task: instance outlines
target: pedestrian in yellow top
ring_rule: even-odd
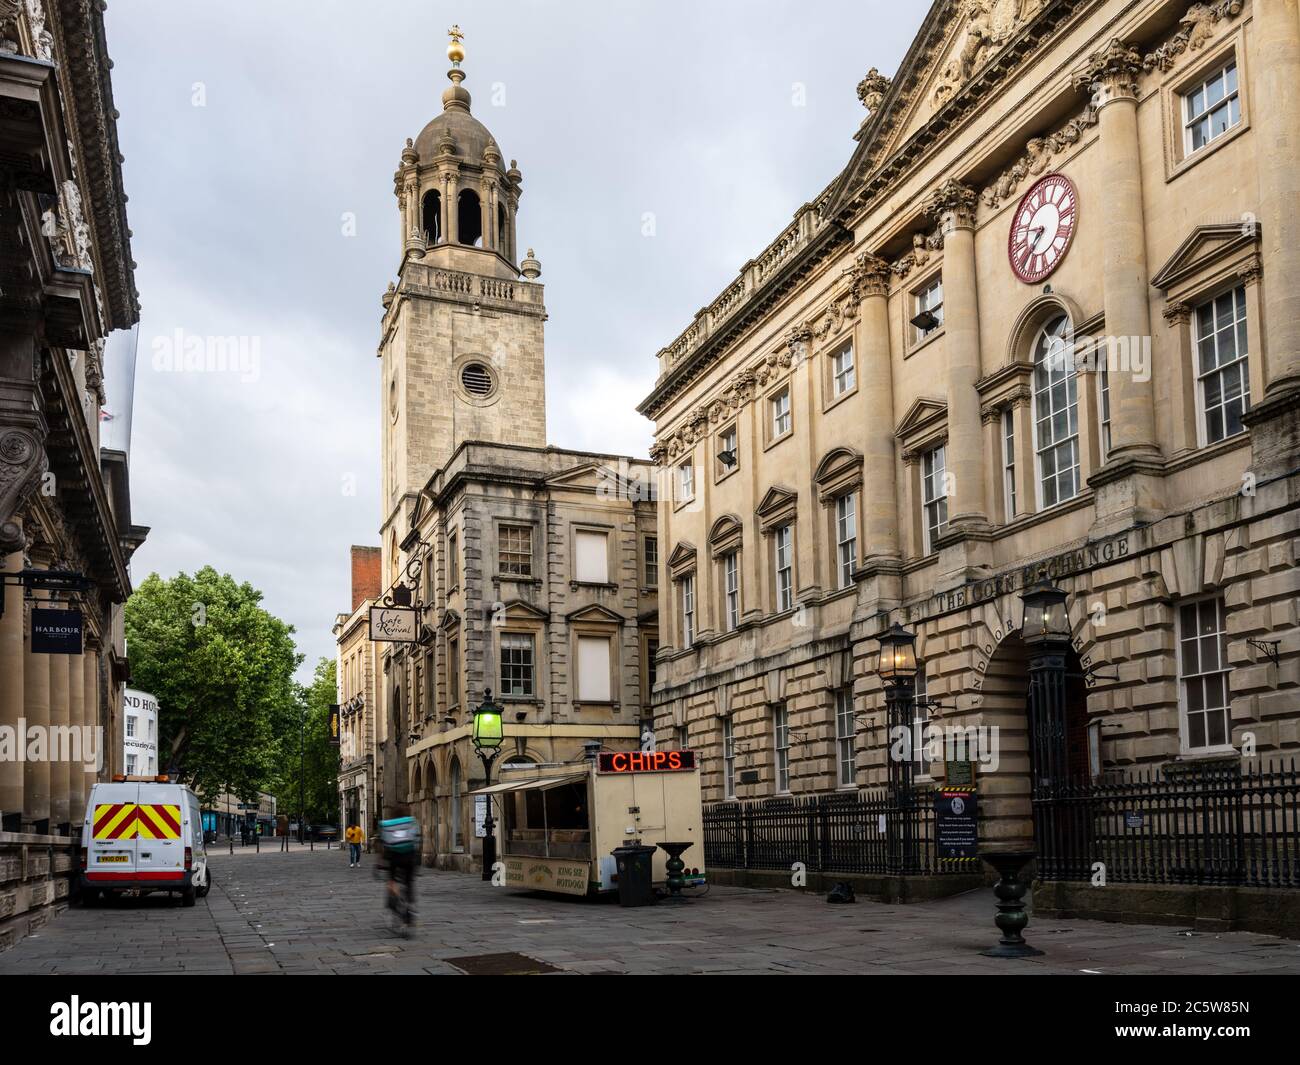
[[[350,858],[350,867],[357,867],[360,863],[361,846],[364,840],[364,833],[359,825],[352,825],[345,830],[345,839],[349,846]]]

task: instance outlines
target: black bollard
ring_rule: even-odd
[[[1041,956],[1044,952],[1027,945],[1021,933],[1029,921],[1023,899],[1027,886],[1018,878],[1021,872],[1036,856],[1034,851],[1009,851],[1005,852],[983,852],[980,857],[994,868],[1000,878],[993,889],[998,901],[995,922],[1002,933],[998,945],[982,952],[984,956],[1010,958]]]

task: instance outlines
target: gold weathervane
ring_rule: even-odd
[[[452,63],[458,66],[465,56],[463,41],[464,35],[458,25],[454,25],[447,31],[450,38],[450,42],[447,48],[447,56]]]

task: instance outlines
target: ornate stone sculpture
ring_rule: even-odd
[[[890,265],[882,259],[865,252],[856,256],[853,265],[844,271],[849,286],[850,304],[856,304],[868,296],[884,296],[888,294]]]
[[[857,87],[857,94],[860,101],[868,112],[868,117],[877,111],[891,85],[891,79],[879,73],[878,68],[872,67],[867,74],[859,83]]]
[[[0,431],[0,553],[8,554],[23,548],[25,543],[23,532],[13,518],[36,486],[47,469],[47,460],[42,443],[42,436],[35,427],[10,426]]]
[[[1143,72],[1143,62],[1140,52],[1133,46],[1114,37],[1107,46],[1091,55],[1086,66],[1076,73],[1073,80],[1076,87],[1092,93],[1092,105],[1098,109],[1110,100],[1128,97],[1136,97],[1138,93],[1138,76]]]
[[[961,45],[957,54],[944,68],[934,94],[934,103],[941,106],[983,65],[992,50],[1006,43],[1025,25],[1039,14],[1046,5],[1047,0],[966,0],[959,16],[966,23]]]
[[[978,197],[975,191],[955,179],[949,178],[940,184],[931,194],[927,200],[925,209],[927,214],[939,221],[941,232],[947,232],[954,228],[973,226]]]
[[[1244,5],[1243,0],[1218,0],[1218,2],[1198,2],[1191,5],[1180,20],[1181,29],[1174,37],[1145,56],[1143,60],[1143,68],[1148,72],[1155,70],[1166,71],[1172,67],[1181,54],[1200,49],[1212,35],[1216,23],[1225,18],[1234,18],[1241,13]]]

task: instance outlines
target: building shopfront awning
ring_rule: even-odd
[[[584,772],[554,777],[533,778],[526,780],[501,783],[471,791],[470,795],[481,795],[519,792],[533,790],[546,790],[586,779],[588,774]]]

